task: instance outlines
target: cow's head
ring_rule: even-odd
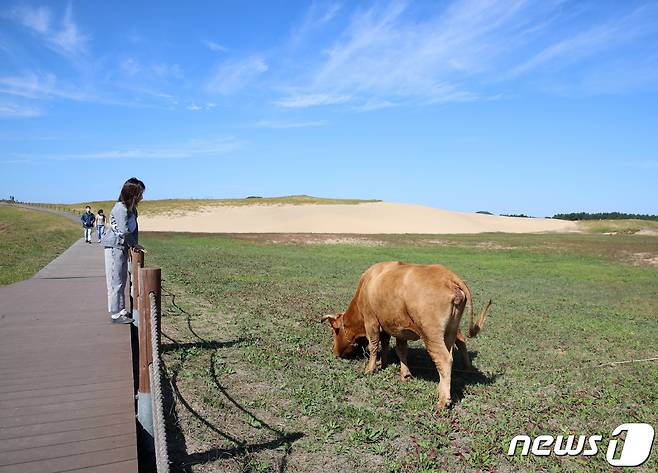
[[[329,322],[332,328],[333,336],[333,354],[337,357],[345,357],[351,354],[358,345],[356,337],[347,330],[346,329],[344,323],[344,313],[340,313],[336,314],[326,315],[319,320]]]

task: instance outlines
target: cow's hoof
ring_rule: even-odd
[[[401,374],[400,377],[401,382],[406,382],[410,381],[413,377],[411,373],[407,373],[405,374]]]
[[[451,403],[451,400],[449,399],[445,400],[439,400],[437,404],[436,409],[437,411],[441,411],[450,407]]]

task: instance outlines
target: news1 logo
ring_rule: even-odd
[[[531,454],[537,456],[575,456],[579,455],[588,456],[598,455],[599,445],[603,438],[601,435],[578,435],[577,440],[575,435],[564,436],[540,435],[533,440],[527,435],[517,435],[510,442],[507,456],[514,456],[520,444],[522,457]],[[642,465],[649,457],[655,436],[654,428],[650,424],[642,423],[626,423],[615,428],[611,435],[606,454],[606,461],[613,466],[633,467]],[[625,432],[625,439],[622,445],[619,439]]]

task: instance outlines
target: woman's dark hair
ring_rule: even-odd
[[[136,206],[145,189],[145,185],[142,181],[134,177],[129,179],[125,182],[120,193],[118,201],[122,201],[129,211],[133,211]]]
[[[103,214],[103,210],[101,209],[99,209],[97,213],[102,215]]]

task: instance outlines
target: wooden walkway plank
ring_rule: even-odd
[[[80,429],[76,429],[53,433],[14,438],[3,441],[0,445],[0,452],[10,452],[48,446],[59,445],[66,443],[84,441],[93,438],[102,438],[114,435],[122,435],[128,438],[135,429],[130,423],[120,422],[101,426],[96,426]]]
[[[134,416],[131,414],[120,413],[116,414],[95,415],[88,417],[77,417],[73,419],[65,421],[59,421],[48,423],[41,423],[12,427],[0,428],[0,441],[5,442],[9,442],[13,439],[17,439],[45,434],[65,432],[75,430],[82,430],[90,428],[102,427],[115,424],[134,424]]]
[[[59,472],[69,471],[137,473],[137,457],[130,327],[111,324],[107,313],[103,250],[98,244],[89,245],[79,240],[33,278],[0,288],[0,473]]]
[[[116,464],[123,464],[129,461],[134,461],[134,470],[129,471],[137,472],[137,460],[135,449],[130,446],[126,447],[110,448],[104,448],[94,451],[78,454],[66,456],[2,466],[0,466],[0,473],[42,473],[46,472],[53,473],[67,472],[72,470]]]

